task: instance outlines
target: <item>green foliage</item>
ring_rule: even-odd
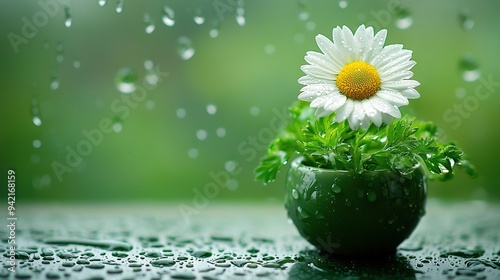
[[[353,131],[346,122],[338,123],[332,122],[334,114],[320,118],[314,117],[314,111],[304,102],[299,102],[294,106],[290,108],[290,122],[277,137],[270,144],[267,150],[267,154],[256,169],[256,179],[267,183],[274,180],[280,168],[296,155],[303,156],[305,165],[334,170],[351,170],[357,173],[373,170],[391,170],[405,176],[410,176],[412,172],[420,166],[424,166],[430,179],[448,180],[454,176],[454,167],[458,166],[470,175],[475,176],[474,167],[466,160],[463,151],[453,143],[443,143],[439,141],[436,126],[430,122],[422,122],[406,116],[393,121],[390,125],[383,124],[380,128],[372,124],[367,131],[357,130]]]

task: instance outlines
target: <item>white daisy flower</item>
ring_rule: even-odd
[[[316,108],[316,116],[322,117],[335,113],[334,123],[348,120],[350,127],[354,130],[360,127],[365,130],[369,127],[372,121],[378,128],[383,123],[390,124],[393,117],[398,118],[402,117],[398,107],[409,104],[408,99],[413,99],[421,97],[414,88],[420,84],[414,80],[409,80],[414,74],[409,70],[417,63],[411,59],[412,51],[403,49],[402,45],[398,44],[383,46],[388,32],[384,29],[375,34],[373,28],[361,25],[354,34],[347,26],[333,28],[333,42],[321,34],[316,37],[316,42],[322,53],[311,51],[307,52],[305,59],[308,65],[302,65],[301,70],[306,74],[297,81],[304,86],[297,99],[310,102],[310,107]]]

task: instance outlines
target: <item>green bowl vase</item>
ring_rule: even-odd
[[[285,206],[289,217],[293,222],[301,235],[310,243],[322,251],[330,254],[355,256],[383,254],[395,252],[399,244],[408,238],[417,225],[421,217],[425,214],[426,189],[426,181],[422,168],[418,168],[409,176],[403,176],[387,170],[375,171],[369,171],[359,174],[349,171],[323,169],[304,165],[301,157],[292,162],[286,178]]]

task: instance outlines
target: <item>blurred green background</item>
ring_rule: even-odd
[[[265,187],[253,180],[253,170],[282,118],[283,110],[296,100],[300,87],[297,81],[306,50],[318,50],[314,38],[319,32],[331,38],[332,27],[345,24],[355,30],[360,23],[388,29],[387,43],[401,43],[414,52],[414,78],[420,82],[421,98],[413,101],[402,111],[422,119],[434,121],[441,129],[445,139],[457,141],[477,167],[480,176],[475,181],[460,173],[456,179],[446,183],[430,182],[430,195],[449,199],[500,199],[497,172],[499,131],[495,123],[500,117],[500,72],[500,34],[499,1],[418,0],[406,1],[241,1],[231,0],[197,1],[124,1],[110,0],[102,7],[98,1],[1,1],[0,42],[1,91],[0,100],[0,167],[5,187],[7,169],[15,169],[17,177],[17,201],[193,201],[203,192],[218,200],[282,200],[283,172],[277,182]],[[124,89],[136,86],[136,95],[121,93],[118,89],[121,80]],[[84,135],[84,130],[92,134],[94,144]],[[162,18],[173,12],[173,22]],[[128,71],[124,77],[116,76]]]

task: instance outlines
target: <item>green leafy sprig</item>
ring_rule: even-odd
[[[405,116],[394,121],[389,125],[383,124],[379,127],[372,124],[366,131],[358,130],[352,130],[346,122],[337,123],[333,122],[334,115],[318,118],[314,116],[314,111],[304,102],[299,102],[294,106],[290,108],[290,122],[277,137],[268,146],[267,153],[256,170],[256,179],[267,183],[273,181],[281,167],[287,163],[292,157],[299,155],[303,157],[305,165],[328,169],[353,171],[357,173],[376,170],[391,170],[405,176],[410,176],[415,169],[424,166],[428,177],[432,179],[447,180],[452,178],[454,174],[454,168],[458,166],[471,176],[475,176],[475,169],[465,158],[463,151],[452,142],[448,143],[439,142],[436,126],[430,122],[422,122]]]

